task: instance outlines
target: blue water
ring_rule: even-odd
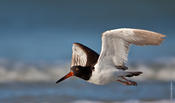
[[[162,33],[168,36],[165,41],[160,47],[132,47],[129,56],[129,60],[140,60],[141,57],[143,61],[149,61],[158,58],[174,57],[174,53],[175,51],[174,46],[175,30],[174,32],[175,23],[174,4],[175,4],[174,0],[164,1],[145,1],[147,0],[139,1],[140,0],[128,1],[126,2],[121,0],[117,1],[107,1],[103,0],[99,1],[83,1],[79,0],[75,1],[61,1],[56,1],[23,1],[17,2],[11,1],[0,1],[0,11],[1,9],[0,26],[1,30],[0,31],[0,58],[5,59],[12,60],[27,61],[61,61],[70,60],[71,56],[71,47],[73,42],[79,42],[84,44],[95,50],[99,53],[101,48],[101,33],[107,30],[125,27],[135,28],[146,29]]]
[[[145,101],[150,102],[148,101],[169,100],[170,100],[170,83],[168,82],[158,82],[154,81],[150,82],[140,82],[138,83],[139,85],[135,87],[133,86],[127,86],[121,85],[117,83],[114,83],[103,86],[99,86],[91,84],[88,83],[80,80],[68,80],[63,83],[59,84],[51,83],[11,83],[1,84],[0,87],[0,97],[0,101],[7,103],[17,103],[25,101],[25,103],[41,103],[45,102],[52,103],[58,102],[59,103],[73,103],[74,101],[81,100],[108,102],[120,101],[120,102],[128,100],[132,100]],[[172,92],[175,93],[174,89]],[[162,102],[165,103],[167,102]]]

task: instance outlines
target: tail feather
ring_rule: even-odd
[[[141,72],[128,72],[126,76],[125,74],[125,77],[130,77],[137,76],[143,73]]]

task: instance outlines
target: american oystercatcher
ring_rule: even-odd
[[[125,64],[127,60],[128,52],[130,44],[139,45],[139,46],[150,45],[160,45],[163,40],[165,40],[162,38],[166,36],[159,33],[158,33],[146,30],[136,29],[126,28],[122,28],[120,29],[116,29],[107,31],[102,34],[102,46],[100,55],[91,49],[79,43],[74,43],[72,49],[72,58],[70,72],[66,75],[57,81],[56,83],[58,83],[72,76],[75,76],[95,84],[101,85],[116,81],[126,85],[136,85],[138,84],[134,81],[128,80],[129,77],[137,76],[143,73],[139,71],[128,71],[128,67]]]

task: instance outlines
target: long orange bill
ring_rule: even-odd
[[[72,71],[70,72],[66,75],[57,81],[55,82],[58,83],[74,75]]]

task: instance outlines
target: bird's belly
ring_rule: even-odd
[[[106,72],[103,71],[101,72],[93,72],[91,78],[87,81],[94,84],[101,85],[107,84],[111,82],[116,81],[118,77],[115,75],[115,72],[109,71],[104,71]]]

